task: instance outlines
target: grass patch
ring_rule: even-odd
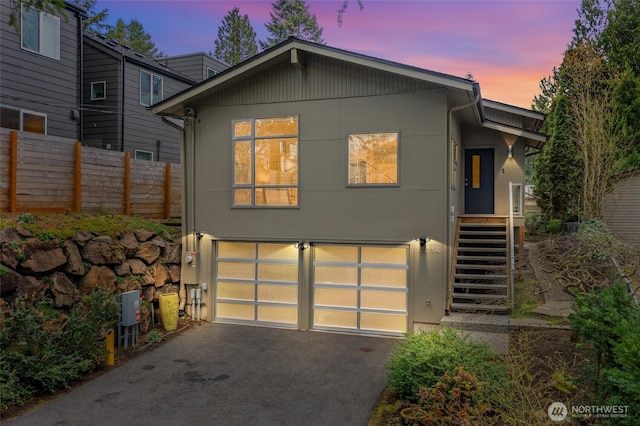
[[[42,240],[65,239],[70,238],[80,231],[86,231],[108,236],[115,237],[120,234],[133,231],[137,229],[146,229],[159,234],[165,231],[171,233],[171,229],[164,225],[155,221],[139,217],[122,215],[78,212],[68,212],[66,213],[40,213],[36,215],[26,214],[2,214],[0,221],[0,230],[8,227],[13,228],[20,226],[26,229]]]
[[[535,279],[523,277],[525,278],[516,279],[514,285],[515,289],[514,308],[513,312],[511,315],[512,318],[532,318],[536,316],[531,312],[536,308],[542,305],[542,301],[540,295],[539,282]]]

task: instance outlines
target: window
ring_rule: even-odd
[[[0,127],[23,131],[31,132],[35,133],[46,134],[46,120],[47,118],[45,114],[39,113],[18,109],[4,107],[0,107]]]
[[[106,98],[106,83],[105,81],[102,81],[98,82],[92,82],[91,85],[91,99],[92,101],[97,100],[105,100]]]
[[[206,70],[207,72],[207,78],[210,78],[216,75],[217,73],[218,72],[209,67],[208,66]]]
[[[233,206],[289,206],[293,207],[298,205],[298,117],[280,117],[242,120],[234,121],[232,128],[233,158]]]
[[[141,70],[140,73],[140,102],[142,105],[149,106],[161,101],[163,98],[163,78],[157,75]]]
[[[369,134],[351,134],[348,138],[348,184],[353,186],[368,185],[396,185],[399,183],[398,166],[398,133],[373,133]]]
[[[60,19],[56,17],[22,5],[21,32],[21,47],[26,50],[40,54],[47,57],[60,60]]]
[[[135,156],[134,154],[135,159],[153,161],[153,152],[145,151],[136,149],[135,152]]]

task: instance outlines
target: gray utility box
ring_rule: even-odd
[[[138,324],[140,321],[140,293],[138,289],[133,291],[125,292],[120,294],[122,308],[121,321],[121,326],[132,326]]]

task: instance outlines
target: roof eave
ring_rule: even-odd
[[[532,147],[539,148],[545,144],[547,140],[547,136],[543,134],[519,128],[506,125],[489,120],[485,120],[482,124],[483,127],[498,131],[520,137],[524,138],[528,140],[533,143],[527,143],[527,145]]]

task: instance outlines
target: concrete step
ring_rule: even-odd
[[[480,313],[487,312],[496,313],[500,313],[504,314],[507,313],[507,305],[485,304],[480,304],[464,303],[454,302],[451,307],[453,311],[460,312],[467,312]]]
[[[459,239],[459,244],[501,244],[506,245],[506,239],[489,239],[483,238],[471,239],[465,238],[463,239]]]
[[[507,249],[506,247],[483,247],[471,246],[469,247],[458,247],[458,251],[473,252],[502,252],[506,253]]]
[[[473,256],[465,255],[458,255],[456,260],[475,261],[486,261],[503,262],[506,266],[506,260],[507,260],[506,256],[489,256],[477,255]]]
[[[502,264],[490,264],[460,263],[456,263],[456,269],[475,270],[479,270],[494,271],[498,270],[500,271],[504,271],[506,265]]]

